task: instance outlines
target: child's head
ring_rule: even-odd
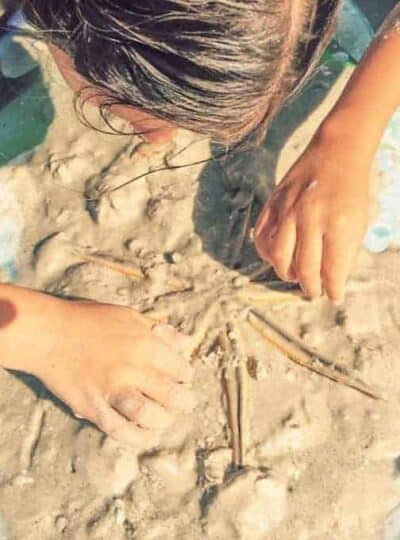
[[[59,47],[71,57],[77,71],[91,84],[103,90],[106,105],[116,104],[131,107],[190,130],[209,135],[216,141],[232,145],[254,132],[263,134],[268,124],[286,100],[301,84],[314,66],[331,37],[340,0],[64,0],[26,0],[23,4],[25,15],[48,41]]]

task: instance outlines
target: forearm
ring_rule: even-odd
[[[9,369],[25,371],[33,374],[37,373],[42,358],[47,357],[52,346],[52,337],[49,333],[50,321],[57,326],[57,315],[63,301],[47,295],[12,285],[0,284],[0,366]]]
[[[396,6],[386,20],[362,61],[355,71],[343,93],[333,109],[324,122],[324,128],[328,131],[333,131],[337,128],[343,138],[349,137],[349,139],[356,148],[361,147],[368,154],[374,154],[387,124],[394,112],[400,106],[400,6]]]

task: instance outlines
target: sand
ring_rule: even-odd
[[[34,378],[1,371],[0,377],[0,539],[15,540],[89,539],[94,540],[376,540],[382,537],[385,518],[400,500],[398,485],[400,445],[399,402],[400,364],[398,360],[400,313],[397,294],[400,284],[400,256],[394,250],[375,257],[363,251],[351,280],[344,308],[339,310],[323,299],[310,303],[256,304],[262,311],[322,353],[355,369],[364,380],[384,387],[391,401],[377,402],[298,367],[250,331],[246,337],[252,354],[253,376],[250,380],[250,439],[247,469],[233,471],[218,355],[204,345],[194,359],[197,406],[192,415],[179,418],[158,447],[148,450],[121,447],[84,421],[79,421]],[[328,92],[335,74],[320,77],[297,104],[283,114],[272,131],[269,142],[257,151],[229,160],[223,165],[212,163],[151,174],[102,199],[100,205],[86,204],[83,193],[96,186],[111,187],[166,164],[186,164],[209,158],[211,148],[204,138],[181,132],[173,144],[154,147],[143,146],[138,138],[103,135],[79,124],[71,107],[71,94],[57,75],[49,58],[39,46],[38,54],[44,67],[55,108],[55,118],[46,142],[22,163],[0,169],[1,180],[18,203],[23,222],[17,260],[18,283],[53,293],[133,306],[143,311],[154,308],[187,334],[199,328],[203,314],[221,295],[234,296],[240,271],[228,270],[230,249],[229,216],[254,189],[258,205],[305,146],[319,122],[335,100],[349,74],[343,73]],[[75,248],[141,266],[148,278],[138,283],[110,269],[82,261]],[[258,262],[249,239],[239,260],[242,268]],[[206,338],[212,338],[221,318],[210,318]]]

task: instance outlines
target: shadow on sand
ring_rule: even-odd
[[[255,191],[255,199],[251,219],[253,226],[264,202],[275,187],[277,162],[281,151],[292,134],[322,102],[344,68],[338,64],[330,67],[329,72],[325,69],[321,68],[309,83],[303,93],[283,110],[271,126],[265,141],[260,147],[228,156],[225,160],[212,161],[202,170],[193,216],[196,233],[201,237],[205,251],[223,265],[229,265],[229,242],[238,232],[235,228],[230,231],[231,226],[230,217],[233,210],[238,208],[250,192]],[[246,242],[237,268],[245,267],[259,260],[251,243]]]

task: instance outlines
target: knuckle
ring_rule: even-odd
[[[348,216],[346,213],[342,212],[336,212],[336,213],[333,218],[332,216],[331,226],[335,228],[340,229],[347,228],[349,223]]]
[[[319,210],[317,207],[316,202],[311,200],[308,198],[304,198],[299,202],[297,206],[298,228],[301,231],[307,230],[310,226],[318,221],[319,217]]]
[[[148,365],[152,363],[152,361],[160,365],[162,362],[167,362],[169,354],[169,347],[163,343],[159,337],[153,335],[151,336],[142,336],[136,340],[130,354],[130,364],[139,365]]]
[[[310,203],[314,203],[321,199],[319,199],[318,191],[314,188],[318,188],[318,184],[316,181],[312,180],[312,181],[307,182],[304,186],[301,196],[301,200],[305,205],[309,205]]]
[[[143,409],[145,405],[145,399],[136,392],[128,389],[119,392],[116,396],[111,399],[111,405],[118,410],[131,419],[139,417],[142,413]]]

